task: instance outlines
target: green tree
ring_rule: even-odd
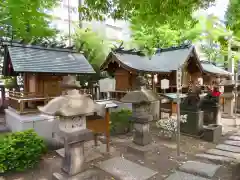
[[[50,28],[49,24],[51,21],[51,16],[46,13],[58,4],[58,0],[5,0],[0,2],[0,36],[9,37],[16,39],[23,39],[29,42],[33,38],[50,37],[56,34],[55,29]]]
[[[156,0],[115,0],[111,1],[105,0],[85,0],[83,5],[78,9],[82,14],[82,18],[88,20],[96,19],[98,20],[102,20],[107,17],[111,17],[114,19],[124,19],[128,20],[135,16],[138,16],[139,21],[144,22],[147,24],[153,24],[157,22],[164,24],[170,20],[172,21],[172,25],[182,26],[184,21],[187,20],[192,19],[192,12],[200,8],[204,8],[210,6],[208,5],[212,3],[216,0],[190,0],[180,1],[166,0],[162,1]]]
[[[82,86],[83,84],[84,86],[86,82],[88,82],[88,86],[92,86],[92,82],[93,83],[99,80],[102,76],[99,69],[100,65],[104,62],[107,56],[111,49],[112,45],[103,37],[100,34],[89,29],[76,28],[75,32],[72,37],[73,39],[73,43],[75,46],[78,52],[83,52],[83,53],[93,67],[96,73],[96,74],[88,76],[81,76],[80,78]]]
[[[240,0],[229,0],[229,4],[227,9],[225,17],[226,21],[226,23],[227,27],[233,31],[234,35],[240,38]]]

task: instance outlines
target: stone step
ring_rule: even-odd
[[[240,142],[238,141],[227,140],[223,142],[225,143],[224,144],[235,146],[240,147]]]
[[[239,141],[240,141],[240,136],[230,136],[228,139],[230,140]]]
[[[240,153],[240,147],[236,146],[229,145],[225,144],[220,144],[215,147],[215,148],[221,150],[230,152],[239,153]]]
[[[165,180],[210,180],[210,179],[202,177],[187,173],[179,171],[177,171],[173,173],[168,176]]]
[[[208,154],[204,154],[204,153],[202,154],[196,154],[195,157],[200,158],[206,159],[218,164],[220,164],[229,163],[236,162],[236,159],[222,156]]]
[[[155,171],[146,167],[145,167],[133,162],[121,157],[116,157],[103,161],[97,164],[96,166],[102,170],[110,174],[118,179],[123,180],[147,180],[157,174],[158,172]]]
[[[214,155],[227,157],[235,159],[238,161],[240,160],[240,154],[232,152],[225,151],[217,149],[211,149],[207,151],[204,153]]]
[[[205,163],[197,161],[187,161],[187,162],[183,164],[183,165],[179,167],[179,170],[184,172],[192,174],[197,175],[208,178],[212,178],[215,174],[217,170],[221,167],[220,165],[212,164]]]

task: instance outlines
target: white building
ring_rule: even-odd
[[[106,19],[108,20],[101,22],[97,21],[85,22],[81,22],[83,28],[90,28],[95,31],[96,31],[107,38],[108,40],[115,41],[119,40],[128,41],[130,38],[130,33],[129,26],[128,22],[122,21],[114,21],[110,19]],[[79,19],[78,6],[79,0],[69,0],[70,1],[70,5],[68,6],[68,0],[62,0],[59,7],[54,9],[51,13],[55,16],[55,20],[53,21],[53,25],[58,29],[64,33],[67,34],[69,33],[69,18],[68,7],[69,7],[70,13],[70,21],[71,21],[70,25],[71,33],[75,32],[74,31],[74,28],[79,25]]]

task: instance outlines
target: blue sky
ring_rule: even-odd
[[[215,6],[208,8],[207,12],[210,14],[213,14],[217,16],[222,20],[224,20],[225,11],[226,11],[229,1],[230,0],[216,0]]]

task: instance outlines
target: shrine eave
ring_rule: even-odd
[[[135,52],[131,53],[130,52],[129,50],[125,52],[123,50],[119,52],[114,51],[110,52],[106,60],[102,65],[100,69],[103,71],[107,69],[109,64],[113,62],[117,63],[124,68],[128,70],[132,70],[141,72],[158,73],[170,73],[178,69],[178,67],[184,65],[185,62],[188,61],[191,56],[195,56],[196,62],[199,66],[201,71],[203,69],[202,68],[194,47],[195,46],[185,46],[187,47],[175,48],[170,48],[159,51],[150,58],[139,53],[140,52],[133,53]]]
[[[12,66],[14,72],[19,73],[29,72],[34,73],[45,73],[68,74],[89,74],[96,73],[92,67],[84,56],[84,55],[79,53],[73,52],[69,50],[56,48],[49,48],[29,45],[15,44],[4,44],[4,64],[5,68],[5,72],[9,65]]]

